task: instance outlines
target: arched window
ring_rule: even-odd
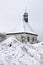
[[[21,39],[22,43],[25,42],[25,37],[23,36],[21,36]]]
[[[27,41],[29,42],[29,37],[27,37]]]
[[[32,42],[34,42],[34,36],[32,39]]]

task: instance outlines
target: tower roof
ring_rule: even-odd
[[[33,30],[29,24],[28,19],[28,13],[26,11],[23,16],[23,19],[20,20],[18,26],[17,24],[16,28],[14,24],[14,29],[7,33],[8,34],[21,33],[27,33],[37,35]],[[16,21],[16,23],[17,23],[17,22]]]

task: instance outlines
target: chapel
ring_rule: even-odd
[[[28,14],[29,13],[25,12],[24,11],[23,18],[20,23],[20,25],[16,27],[16,30],[14,27],[14,30],[10,32],[9,31],[6,35],[7,37],[14,36],[15,36],[17,40],[23,43],[26,42],[30,42],[32,44],[37,43],[37,36],[38,36],[33,30],[29,23],[28,18]],[[17,22],[16,21],[16,23],[17,23]],[[22,22],[22,23],[21,24],[21,22]],[[14,24],[14,26],[15,26],[15,25]]]

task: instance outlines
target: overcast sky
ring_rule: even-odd
[[[14,25],[17,25],[16,23],[18,23],[18,21],[20,22],[19,19],[20,19],[20,17],[22,17],[22,16],[26,8],[26,7],[29,14],[29,23],[35,32],[37,32],[39,36],[38,36],[39,40],[43,41],[43,0],[0,0],[0,32],[7,32],[11,30],[14,29]],[[18,25],[19,25],[19,24]]]

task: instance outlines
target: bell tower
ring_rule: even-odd
[[[26,11],[23,16],[23,20],[27,23],[28,23],[28,13]]]

